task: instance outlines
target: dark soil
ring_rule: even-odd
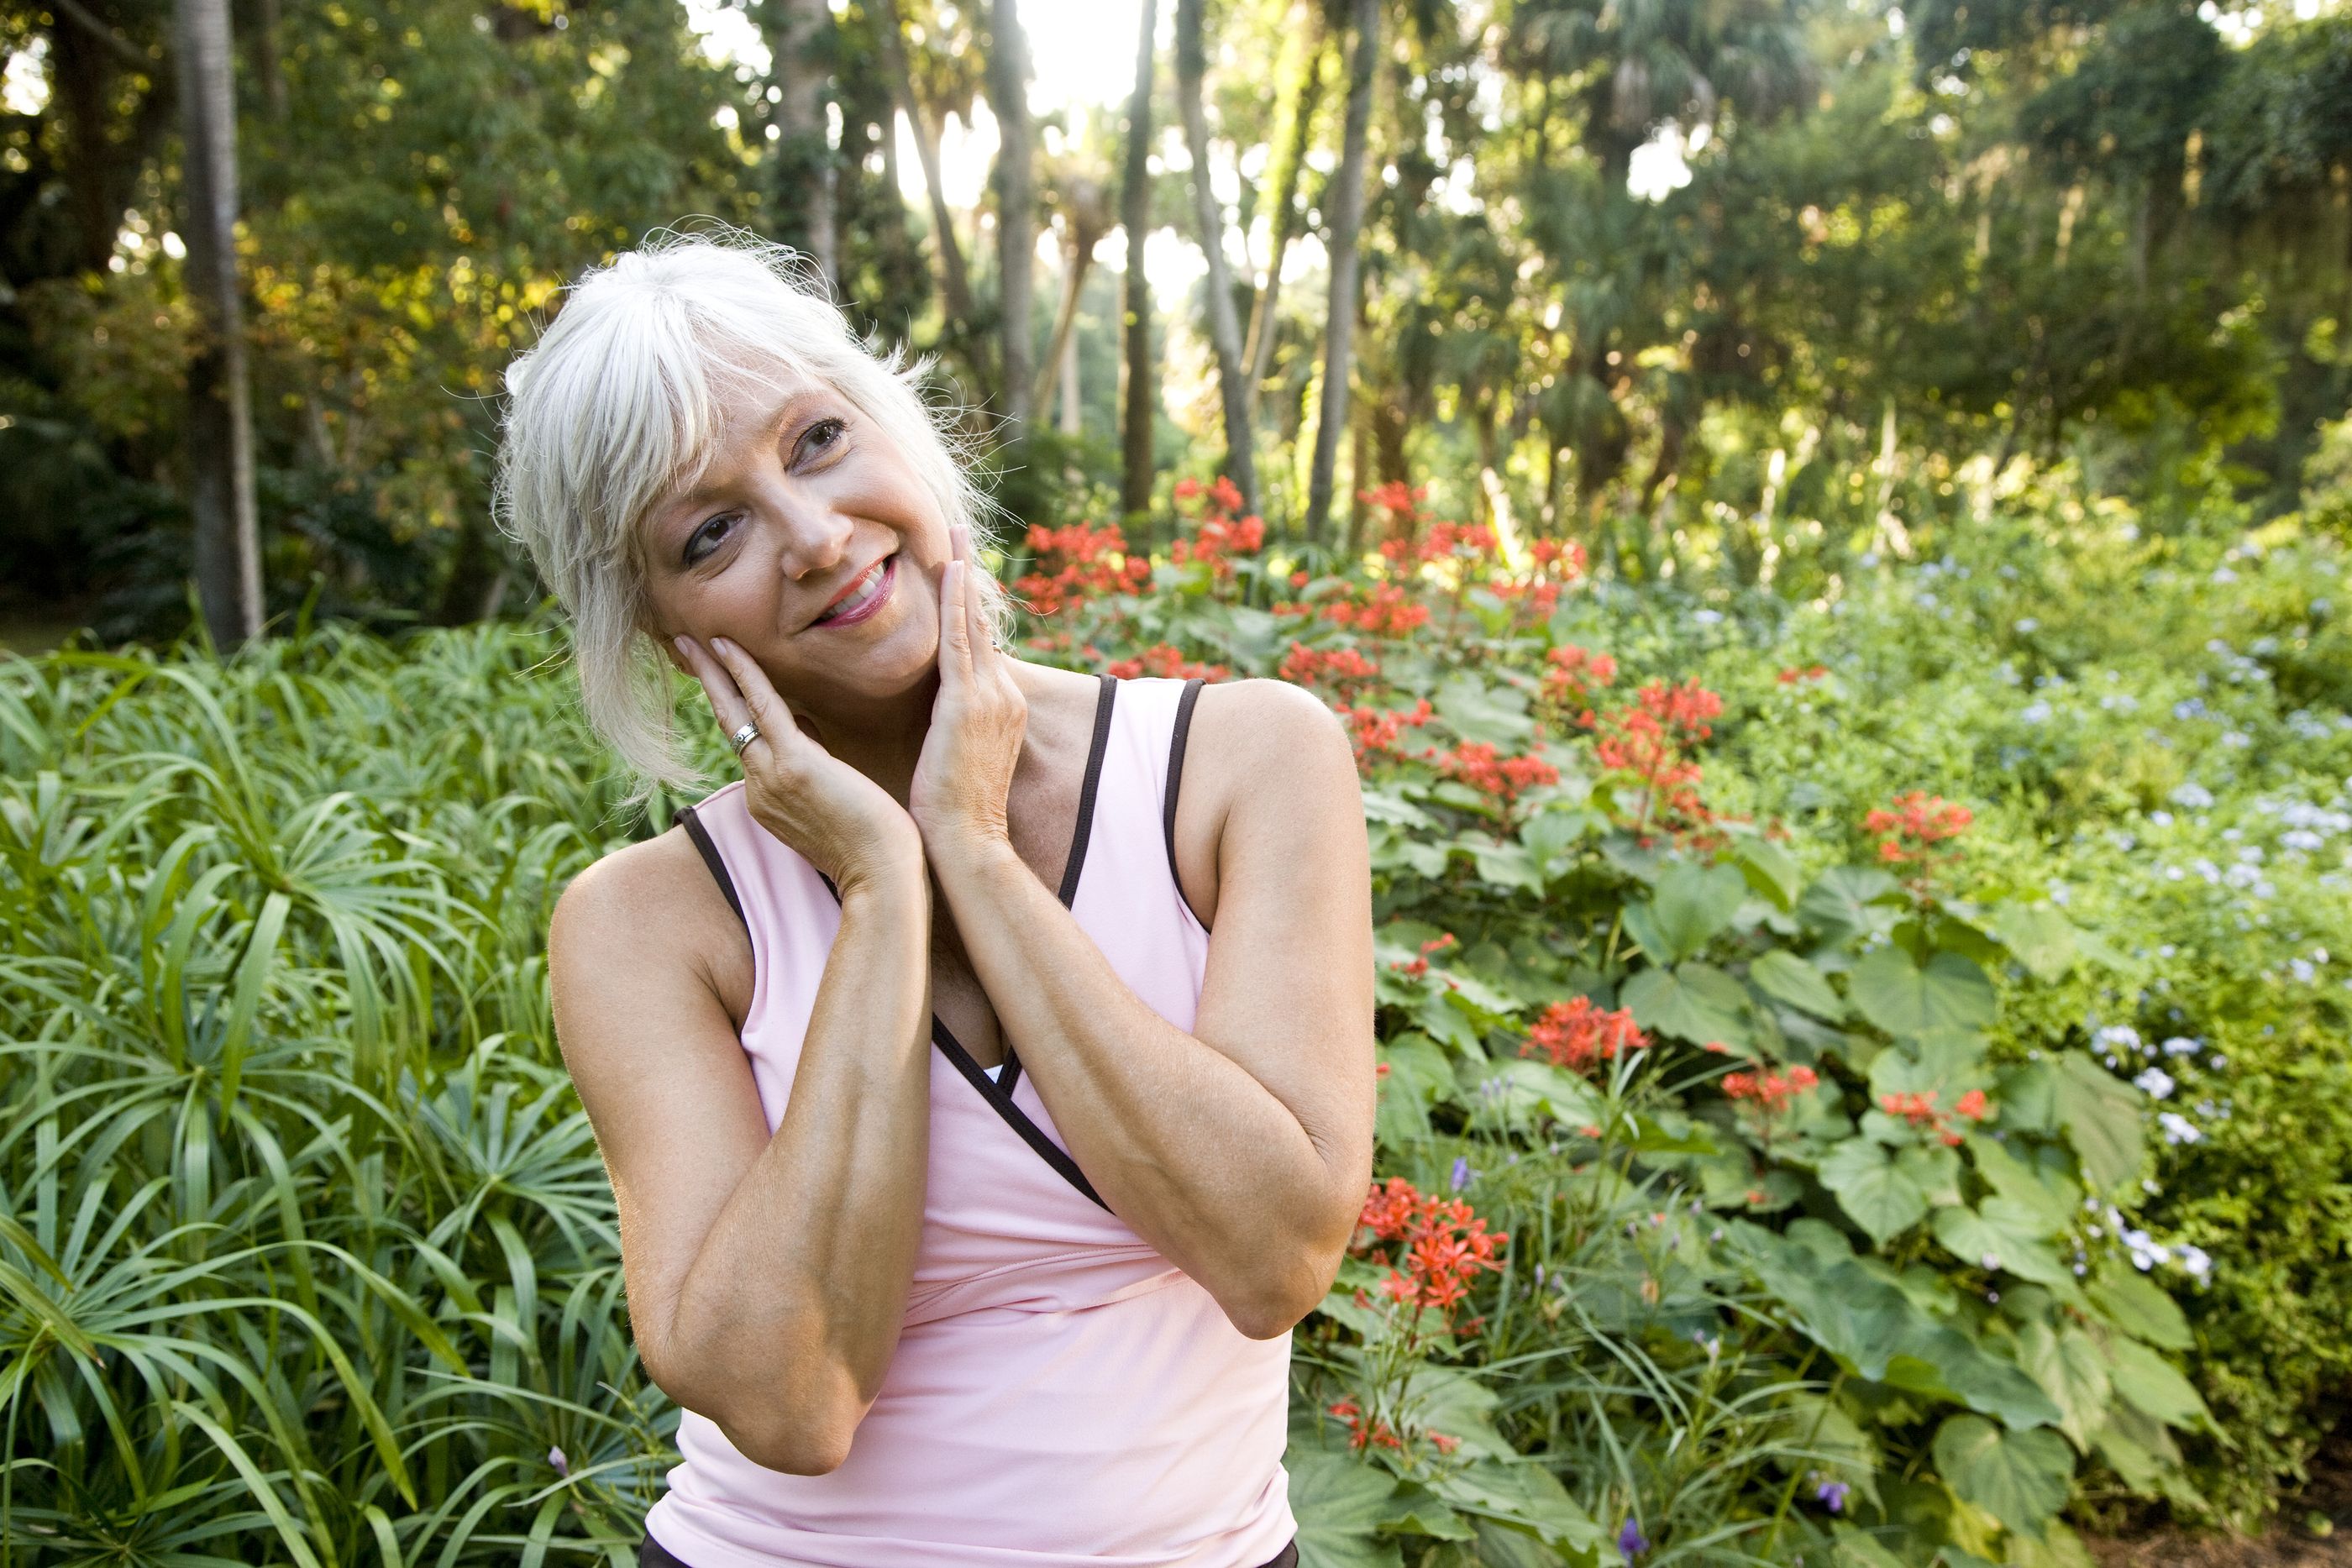
[[[2094,1539],[2087,1543],[2100,1568],[2352,1568],[2352,1432],[2338,1433],[2314,1460],[2311,1482],[2300,1494],[2284,1500],[2271,1528],[2259,1537],[2168,1529],[2130,1539]],[[2320,1536],[2311,1528],[2315,1516],[2326,1522],[2331,1532]]]

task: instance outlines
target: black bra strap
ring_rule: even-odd
[[[1163,795],[1163,833],[1171,881],[1176,883],[1179,899],[1183,898],[1174,847],[1174,829],[1181,775],[1190,722],[1204,678],[1196,676],[1188,679],[1179,700],[1173,728]]]
[[[932,1019],[932,1041],[1017,1134],[1077,1190],[1099,1207],[1108,1208],[1072,1157],[1031,1120],[1012,1098],[1022,1066],[1008,1040],[1001,1078],[992,1078],[934,1013]],[[1100,676],[1095,721],[1072,841],[1058,895],[1066,908],[1072,904],[1085,862],[1118,685],[1117,678],[1107,673]],[[739,919],[750,924],[720,852],[690,806],[681,806],[677,814]],[[838,904],[839,887],[820,870],[819,878]],[[1189,712],[1192,691],[1187,691],[1183,711]],[[1169,798],[1172,821],[1173,789]]]

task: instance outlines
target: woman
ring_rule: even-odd
[[[573,616],[585,712],[645,779],[691,785],[668,729],[668,676],[646,649],[697,677],[742,768],[660,835],[605,856],[563,891],[548,939],[557,1030],[615,1190],[632,1330],[648,1376],[681,1406],[678,1465],[648,1517],[641,1563],[1047,1568],[1087,1563],[1243,1568],[1296,1561],[1283,1472],[1289,1330],[1328,1290],[1370,1182],[1374,1073],[1368,852],[1349,740],[1320,701],[1280,681],[1113,680],[1027,663],[1003,648],[1003,592],[977,564],[973,490],[898,356],[877,361],[784,253],[733,235],[725,243],[668,237],[584,275],[539,345],[509,371],[499,511]]]

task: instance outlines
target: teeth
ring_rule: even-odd
[[[857,609],[869,599],[877,590],[887,567],[887,560],[877,563],[862,580],[858,591],[826,613],[823,619],[831,620]]]

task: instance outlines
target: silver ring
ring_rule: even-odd
[[[760,732],[755,723],[748,720],[729,737],[730,743],[739,758],[751,742],[760,737]]]

